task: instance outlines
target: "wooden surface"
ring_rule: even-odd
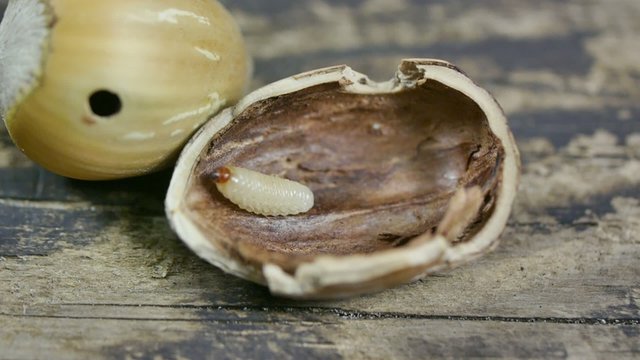
[[[497,251],[468,266],[378,294],[334,302],[292,302],[271,297],[265,289],[222,273],[187,250],[168,228],[161,205],[171,172],[126,181],[91,183],[69,180],[51,174],[30,162],[14,148],[4,128],[0,132],[0,359],[62,358],[121,358],[142,359],[197,358],[425,358],[429,357],[640,358],[640,24],[640,3],[636,0],[586,1],[534,1],[301,0],[225,1],[242,26],[255,59],[255,87],[304,70],[345,62],[375,79],[388,79],[401,57],[440,57],[454,62],[497,97],[506,111],[524,157],[524,174],[514,213]]]

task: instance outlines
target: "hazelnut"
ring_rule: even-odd
[[[186,141],[211,115],[240,98],[248,82],[250,70],[247,52],[239,29],[228,12],[216,1],[163,0],[157,1],[129,0],[97,1],[46,0],[11,0],[7,9],[0,30],[0,109],[10,135],[18,147],[32,159],[52,171],[68,177],[93,180],[129,177],[154,171],[172,164]]]

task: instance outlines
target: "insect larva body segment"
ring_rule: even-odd
[[[216,170],[213,176],[218,191],[229,200],[244,210],[261,215],[276,216],[293,215],[309,211],[314,206],[314,196],[311,190],[303,184],[271,175],[267,175],[243,168],[232,166],[226,166]]]

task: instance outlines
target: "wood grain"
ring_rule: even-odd
[[[266,289],[227,275],[203,262],[182,245],[168,227],[161,207],[171,171],[135,179],[105,183],[89,183],[59,178],[29,161],[13,145],[3,127],[0,134],[0,358],[15,359],[51,358],[355,358],[420,358],[497,357],[520,358],[632,358],[640,356],[640,110],[640,27],[640,2],[628,0],[606,2],[564,1],[446,1],[321,0],[255,2],[240,0],[224,2],[240,22],[255,60],[254,88],[300,71],[344,62],[378,80],[390,77],[400,57],[442,57],[457,64],[496,96],[506,110],[523,155],[524,173],[515,209],[499,248],[474,264],[374,295],[334,302],[294,302],[271,297]]]
[[[139,318],[140,310],[115,309],[122,314],[115,318],[105,318],[75,308],[72,316],[55,317],[51,316],[14,318],[4,318],[3,338],[11,342],[16,358],[46,357],[80,359],[99,353],[104,358],[150,359],[155,358],[281,358],[285,359],[322,358],[412,359],[425,357],[452,358],[469,357],[548,358],[558,359],[571,358],[593,359],[611,356],[618,358],[630,358],[638,354],[637,328],[629,325],[614,325],[558,324],[549,322],[525,323],[473,320],[421,319],[350,319],[341,315],[246,311],[241,310],[221,311],[186,310],[170,311],[146,308],[148,318]],[[38,347],[34,349],[33,344],[37,339]]]

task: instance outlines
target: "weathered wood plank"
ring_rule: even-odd
[[[259,358],[391,358],[451,357],[628,358],[639,357],[640,329],[640,124],[640,27],[640,4],[635,0],[609,2],[559,1],[472,1],[284,0],[264,2],[225,0],[244,31],[256,65],[253,88],[297,72],[344,62],[378,80],[390,77],[400,57],[443,57],[461,66],[470,76],[494,93],[506,110],[524,157],[524,174],[513,217],[498,250],[471,265],[383,293],[334,302],[294,302],[271,297],[266,289],[227,275],[196,258],[169,230],[161,205],[171,172],[116,182],[90,183],[60,178],[31,163],[12,144],[5,129],[0,126],[0,325],[0,358],[174,357]],[[7,1],[0,0],[0,14]]]
[[[518,139],[545,137],[558,147],[564,145],[577,133],[591,134],[598,129],[605,129],[621,137],[640,130],[638,100],[640,96],[640,67],[635,60],[640,56],[637,40],[640,32],[635,25],[640,13],[640,8],[634,0],[617,0],[614,7],[604,2],[513,1],[507,6],[498,1],[491,1],[492,11],[486,11],[487,4],[461,1],[444,3],[415,1],[383,2],[373,0],[340,2],[311,0],[297,1],[281,1],[258,6],[251,1],[225,1],[240,22],[256,62],[254,87],[309,69],[340,63],[347,63],[377,79],[385,79],[391,76],[400,58],[415,56],[443,57],[461,66],[469,75],[494,93],[507,111],[513,129]],[[161,197],[168,180],[168,175],[112,184],[90,184],[70,181],[50,174],[29,162],[12,146],[6,132],[1,130],[0,140],[0,197],[41,200],[86,201],[103,204],[116,196],[122,204],[137,204],[142,199]],[[148,184],[160,184],[148,191]]]
[[[383,293],[344,301],[316,303],[296,303],[271,298],[264,289],[227,275],[196,259],[172,234],[162,215],[152,216],[132,212],[125,207],[91,207],[86,204],[46,206],[38,202],[0,202],[2,212],[14,215],[0,232],[6,246],[0,247],[8,257],[0,264],[6,271],[0,271],[0,292],[11,294],[3,299],[7,304],[31,306],[45,303],[62,304],[141,304],[171,306],[213,306],[320,307],[334,309],[444,316],[487,316],[613,319],[639,318],[640,278],[639,258],[640,206],[637,189],[640,182],[639,161],[634,158],[578,157],[571,155],[571,147],[544,156],[526,147],[531,157],[523,178],[523,191],[517,202],[514,216],[497,251],[472,265]],[[632,148],[605,142],[595,137],[580,142],[587,151],[629,152]],[[607,174],[629,172],[629,177],[621,180]],[[75,232],[58,243],[60,231]],[[606,162],[608,171],[600,175],[599,162]],[[27,231],[15,227],[14,223],[30,225]],[[630,189],[624,197],[616,197],[620,189]],[[23,256],[39,252],[46,257]],[[579,179],[587,174],[586,182]]]
[[[609,214],[631,228],[636,225],[612,206],[614,194],[637,198],[638,175],[638,146],[635,137],[621,138],[640,127],[634,111],[593,110],[604,104],[629,104],[633,94],[610,96],[619,89],[613,84],[603,86],[595,93],[595,106],[574,100],[567,109],[557,110],[558,103],[545,104],[542,108],[507,98],[508,107],[517,115],[513,125],[522,139],[541,134],[546,140],[524,142],[525,172],[523,179],[523,192],[517,204],[515,217],[498,252],[468,269],[444,275],[382,295],[327,305],[349,309],[368,308],[375,311],[390,311],[399,306],[408,313],[437,314],[503,315],[593,317],[597,314],[613,318],[637,315],[637,270],[632,265],[638,254],[634,239],[602,244],[611,234],[601,232],[610,223],[598,217]],[[228,277],[193,259],[193,255],[182,248],[166,226],[162,213],[162,199],[170,173],[111,183],[88,183],[63,179],[40,169],[21,157],[10,144],[5,133],[3,145],[4,159],[2,197],[12,199],[3,203],[0,254],[6,256],[5,265],[25,278],[6,272],[19,283],[27,283],[43,292],[30,303],[39,303],[53,293],[59,302],[78,303],[129,301],[143,303],[153,293],[159,304],[280,303],[272,299],[260,300],[266,291]],[[550,74],[537,72],[544,65],[529,66],[532,73],[499,61],[516,61],[519,47],[510,56],[498,45],[487,47],[487,53],[497,52],[491,72],[474,65],[482,55],[469,50],[481,48],[459,19],[451,26],[464,35],[459,45],[443,44],[451,39],[432,36],[425,44],[455,51],[473,72],[500,92],[521,91],[523,87],[538,94],[546,102],[564,87],[557,84],[576,76],[584,80],[574,89],[579,93],[601,58],[589,53],[583,43],[598,35],[584,35],[588,28],[597,34],[609,32],[602,25],[578,19],[580,30],[568,29],[580,35],[566,37],[559,32],[534,36],[536,30],[522,28],[523,34],[497,36],[498,29],[491,27],[482,39],[496,38],[511,46],[551,46],[551,50],[561,52],[573,46],[572,56],[596,59],[594,63],[568,75],[555,68]],[[333,27],[335,19],[325,13],[334,11],[366,28],[376,26],[387,29],[390,19],[382,9],[368,7],[362,2],[351,2],[352,7],[312,2],[312,12],[292,24],[305,27],[302,20],[315,20],[312,29]],[[277,56],[270,52],[263,30],[246,22],[270,18],[279,19],[298,13],[303,5],[296,4],[282,13],[256,13],[239,3],[230,4],[245,26],[258,61],[283,58],[287,52]],[[340,39],[325,37],[323,46],[299,58],[300,62],[316,61],[315,54],[324,49],[341,49],[360,61],[370,63],[374,74],[380,74],[393,56],[379,50],[382,45],[368,38],[353,49],[339,46]],[[109,290],[87,287],[81,297],[69,296],[70,287],[51,288],[47,278],[32,277],[43,267],[58,275],[62,284],[88,283],[106,273],[119,274],[120,278],[102,280]],[[557,152],[552,145],[565,145],[574,132],[588,132],[607,125],[621,137],[603,136],[581,145],[578,140]],[[169,284],[159,288],[153,279],[165,276],[175,279],[183,274],[182,285],[194,280],[188,276],[193,272],[204,274],[194,286],[172,288]],[[569,10],[555,2],[546,2],[539,16],[548,20]],[[605,265],[596,266],[593,257],[594,249],[607,258]],[[619,284],[610,284],[610,274],[600,274],[611,264]],[[143,290],[137,295],[128,294],[127,284],[139,284]],[[498,281],[514,273],[523,276],[504,285]],[[585,220],[581,218],[587,208],[602,209]],[[283,24],[273,24],[274,37],[286,30]],[[436,25],[412,23],[415,28],[425,27],[432,34]],[[548,288],[550,276],[560,275],[550,293]],[[515,7],[526,13],[532,10],[528,4],[518,3]],[[482,10],[474,4],[460,18]],[[390,13],[401,14],[411,11],[396,7]],[[584,11],[596,12],[599,5],[590,4]],[[23,294],[19,292],[12,301],[23,302]],[[416,4],[423,11],[431,10],[430,5]],[[585,172],[589,173],[589,182],[579,181]],[[573,268],[558,268],[565,263],[578,264]],[[600,168],[621,176],[602,175]],[[566,116],[565,125],[552,125]],[[583,148],[590,152],[587,157],[579,156]],[[201,291],[203,285],[217,291]],[[45,255],[41,258],[23,257],[30,255]],[[556,275],[545,271],[555,267]],[[576,301],[569,295],[581,294]],[[86,273],[82,281],[77,273]],[[260,74],[274,74],[267,69]],[[85,271],[88,265],[96,271]],[[396,298],[404,299],[398,306]]]
[[[183,358],[279,358],[288,359],[311,358],[350,358],[383,359],[486,357],[531,358],[571,358],[592,359],[613,356],[617,358],[632,358],[640,354],[638,338],[639,330],[637,325],[589,325],[536,322],[532,323],[472,320],[407,319],[349,319],[340,314],[269,312],[234,310],[178,310],[171,316],[154,314],[158,309],[144,309],[150,313],[148,318],[140,318],[140,311],[135,311],[136,317],[121,308],[117,317],[106,317],[100,311],[96,317],[90,307],[82,311],[74,311],[72,316],[44,315],[0,315],[4,325],[0,330],[0,335],[14,359],[49,358],[119,358],[126,357],[134,359]]]

